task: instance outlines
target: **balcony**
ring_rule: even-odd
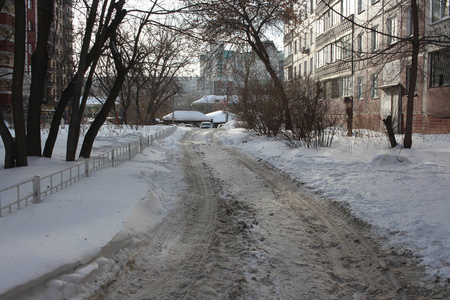
[[[292,65],[293,61],[293,55],[291,54],[292,55],[287,55],[289,56],[285,57],[284,62],[284,67],[289,67],[287,66]]]
[[[316,47],[318,47],[326,44],[345,34],[346,33],[351,33],[352,29],[352,24],[351,20],[353,19],[353,15],[351,15],[350,17],[349,15],[349,20],[345,19],[340,22],[316,38]]]
[[[291,41],[292,43],[293,37],[293,31],[288,32],[290,33],[285,34],[283,39],[284,45],[289,44]]]

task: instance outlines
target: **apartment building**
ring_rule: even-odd
[[[212,43],[208,52],[200,56],[200,68],[199,89],[206,95],[235,95],[239,86],[244,82],[244,77],[248,76],[262,81],[271,79],[267,71],[265,66],[255,53],[251,52],[240,52],[225,49],[224,45]],[[265,41],[264,45],[269,56],[274,70],[278,71],[278,77],[282,79],[284,77],[283,72],[283,65],[284,57],[272,41]]]
[[[404,132],[406,117],[406,108],[409,77],[411,66],[411,44],[408,40],[412,34],[412,24],[410,0],[308,0],[300,7],[301,23],[286,27],[285,42],[285,81],[307,75],[312,76],[321,82],[323,97],[332,101],[340,108],[336,113],[346,120],[346,108],[350,107],[354,114],[353,127],[384,131],[382,120],[388,116],[392,116],[396,133]],[[450,63],[449,14],[448,1],[436,0],[419,1],[419,31],[424,42],[419,55],[419,72],[415,91],[413,131],[417,133],[450,133],[450,77],[448,68],[442,67]],[[309,32],[308,44],[303,42]]]
[[[0,110],[7,120],[9,118],[11,111],[11,96],[12,75],[14,64],[14,7],[14,1],[10,0],[6,0],[4,5],[0,13]],[[31,56],[36,47],[37,35],[37,0],[27,0],[26,5],[26,51],[24,77],[24,89],[30,86],[31,66]]]
[[[49,39],[49,52],[50,60],[48,68],[47,79],[44,99],[44,103],[49,106],[53,106],[58,102],[64,89],[69,83],[74,73],[73,52],[73,21],[72,0],[55,0],[54,11],[54,20]]]
[[[56,104],[62,91],[69,81],[73,67],[73,49],[72,44],[73,40],[72,25],[73,16],[72,7],[72,0],[56,0],[54,7],[54,20],[48,44],[50,59],[48,70],[46,87],[43,102],[50,106]],[[7,121],[11,116],[11,94],[12,72],[14,64],[14,1],[10,0],[6,0],[2,10],[0,12],[0,110]],[[38,27],[37,6],[38,0],[26,0],[26,52],[24,76],[24,90],[25,112],[29,94],[29,89],[31,82],[31,57],[36,48]]]

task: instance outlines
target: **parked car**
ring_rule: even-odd
[[[196,127],[192,124],[185,124],[185,127]]]
[[[203,122],[200,124],[200,128],[212,128],[212,123],[210,122]]]

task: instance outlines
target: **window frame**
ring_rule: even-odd
[[[358,14],[360,14],[365,11],[365,0],[358,0],[357,5],[357,10]]]
[[[437,87],[450,86],[450,72],[447,67],[450,60],[450,49],[445,49],[447,50],[430,53],[430,74],[429,72],[430,82],[429,87]],[[432,74],[436,72],[438,74]]]
[[[386,36],[387,40],[387,45],[391,45],[396,43],[397,41],[397,37],[396,39],[397,33],[397,20],[396,16],[392,16],[387,19],[387,33],[388,35]]]
[[[379,43],[378,30],[379,26],[377,25],[372,27],[371,36],[371,52],[373,53],[379,50]]]
[[[364,76],[363,78],[362,76],[357,78],[357,96],[356,94],[357,100],[364,100],[364,93],[363,89],[364,85]]]
[[[371,77],[371,99],[378,99],[379,97],[379,93],[378,74],[372,74]]]

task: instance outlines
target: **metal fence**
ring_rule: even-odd
[[[111,151],[102,154],[85,160],[65,169],[43,177],[36,175],[31,179],[24,181],[12,186],[0,189],[0,218],[5,210],[10,213],[24,206],[28,206],[30,202],[35,203],[41,202],[43,198],[65,188],[78,181],[94,172],[110,167],[117,167],[122,163],[131,159],[148,147],[157,139],[161,139],[167,137],[176,130],[176,126],[171,126],[139,140],[120,147],[111,149]]]

